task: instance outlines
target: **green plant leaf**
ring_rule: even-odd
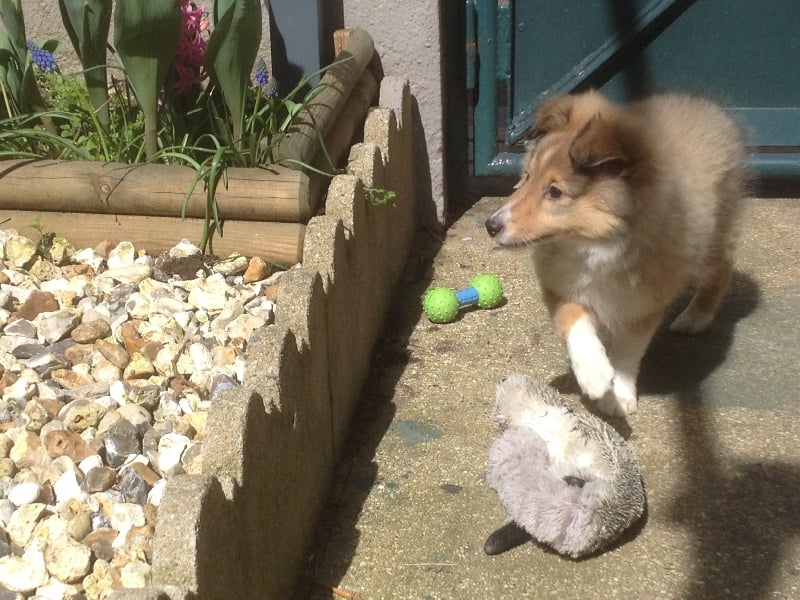
[[[250,74],[257,56],[261,37],[261,6],[259,0],[224,0],[217,3],[214,14],[217,21],[207,46],[205,60],[205,65],[212,80],[221,88],[225,103],[230,113],[235,140],[240,140],[243,127],[246,99],[246,91],[250,84]]]
[[[157,117],[159,92],[173,63],[181,27],[179,0],[117,0],[114,19],[116,52],[145,118],[145,141],[148,156],[152,156],[158,151],[157,132]]]
[[[106,48],[112,12],[112,0],[58,0],[64,26],[82,64],[88,93],[102,127],[107,130],[109,124],[108,89],[106,63]]]
[[[24,63],[27,51],[22,10],[18,2],[10,0],[0,0],[0,18],[6,30],[0,33],[0,73],[4,87],[4,92],[8,94],[14,109],[19,113],[26,111],[22,88]]]
[[[26,41],[24,19],[20,0],[0,0],[0,18],[2,21],[10,40],[18,55],[17,58],[21,61],[21,53],[19,50],[26,47]]]
[[[51,54],[55,54],[60,51],[61,45],[59,41],[55,39],[48,39],[43,42],[39,44],[41,48],[51,53]]]

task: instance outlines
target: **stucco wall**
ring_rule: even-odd
[[[364,0],[342,0],[344,26],[364,28],[372,35],[385,75],[402,75],[409,80],[418,115],[414,146],[417,183],[418,206],[422,207],[424,221],[444,222],[446,201],[445,172],[443,145],[444,135],[442,89],[442,56],[440,46],[440,23],[439,0],[415,0],[411,2]]]

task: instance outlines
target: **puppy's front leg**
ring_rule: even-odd
[[[637,379],[641,360],[663,316],[663,312],[659,311],[648,316],[627,324],[614,333],[614,337],[609,349],[608,355],[615,370],[615,375],[613,385],[613,392],[606,395],[598,401],[598,408],[607,414],[614,416],[626,416],[636,411],[638,405],[637,386]]]
[[[603,344],[598,336],[596,318],[586,307],[574,302],[564,302],[554,307],[553,316],[558,333],[565,341],[573,372],[582,391],[593,400],[599,400],[611,390],[614,376],[614,369],[610,362]]]

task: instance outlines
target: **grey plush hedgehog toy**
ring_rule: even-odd
[[[551,547],[562,554],[577,558],[593,553],[614,540],[644,514],[645,496],[640,472],[634,452],[610,425],[590,413],[572,411],[553,388],[522,375],[512,374],[497,385],[493,420],[501,433],[490,449],[486,478],[512,519],[488,537],[485,546],[486,554],[499,554],[532,538]]]

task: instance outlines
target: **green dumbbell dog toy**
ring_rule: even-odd
[[[461,290],[455,291],[447,287],[439,287],[432,289],[425,294],[423,301],[423,310],[431,322],[443,324],[453,321],[456,317],[460,309],[469,306],[476,305],[482,309],[495,308],[503,298],[503,288],[498,278],[492,274],[485,273],[479,275],[472,279],[470,287]]]

